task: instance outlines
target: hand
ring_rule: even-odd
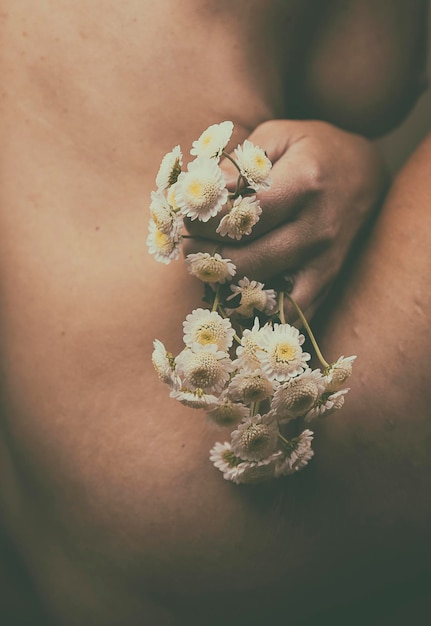
[[[310,317],[322,301],[343,265],[355,239],[370,214],[379,206],[387,181],[385,169],[377,151],[369,141],[357,135],[346,132],[324,122],[275,120],[260,124],[248,138],[266,151],[273,164],[271,189],[257,193],[263,210],[260,220],[255,226],[251,235],[238,242],[227,237],[220,237],[215,231],[221,215],[205,223],[187,220],[187,227],[193,238],[185,241],[184,253],[213,252],[216,246],[223,257],[231,259],[237,267],[237,278],[244,276],[261,281],[268,287],[273,279],[280,275],[293,275],[292,296]],[[237,172],[227,158],[220,162],[230,189],[236,188]],[[295,317],[288,305],[286,311],[290,319]]]

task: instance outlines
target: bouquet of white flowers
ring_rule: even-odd
[[[210,452],[210,459],[223,473],[224,478],[237,483],[255,483],[292,474],[303,468],[314,455],[312,448],[313,432],[307,428],[301,432],[300,426],[342,407],[348,389],[343,386],[351,374],[354,356],[327,363],[321,353],[307,321],[286,287],[276,291],[244,276],[235,285],[236,266],[215,252],[190,254],[185,258],[189,272],[205,283],[205,301],[210,308],[198,308],[188,315],[183,324],[185,348],[176,356],[168,352],[161,341],[155,339],[152,362],[161,380],[169,386],[171,397],[191,408],[202,409],[215,425],[232,428],[230,442],[216,443]],[[149,251],[160,262],[167,263],[179,257],[185,217],[206,222],[223,212],[223,217],[217,221],[216,233],[238,240],[250,233],[263,212],[255,193],[269,188],[272,163],[264,151],[247,140],[235,149],[233,157],[224,152],[234,129],[231,121],[209,126],[193,144],[190,152],[195,158],[183,172],[181,148],[177,146],[163,158],[156,180],[157,191],[152,192],[150,229],[147,241]],[[308,365],[311,355],[303,349],[305,337],[297,328],[286,323],[284,312],[284,297],[292,301],[323,369],[311,369]],[[238,170],[236,189],[229,193],[219,162],[222,156],[229,159]]]

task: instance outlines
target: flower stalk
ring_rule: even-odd
[[[323,356],[314,335],[308,322],[302,311],[299,306],[289,293],[285,292],[286,296],[294,307],[313,345],[317,357],[322,365],[326,370],[330,370],[330,365]]]

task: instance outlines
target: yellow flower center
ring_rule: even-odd
[[[189,185],[187,189],[189,195],[195,198],[200,198],[203,194],[203,184],[197,181],[192,181]]]
[[[164,233],[159,230],[157,230],[155,234],[155,238],[154,238],[156,246],[160,249],[166,251],[170,251],[174,248],[174,243],[170,237]]]
[[[293,360],[296,356],[296,347],[288,343],[283,343],[277,345],[275,352],[275,356],[277,361],[289,361]]]
[[[199,343],[202,345],[206,345],[209,344],[214,343],[215,336],[214,335],[209,329],[202,329],[197,338]]]
[[[190,179],[185,187],[185,197],[186,203],[193,207],[196,210],[203,210],[211,208],[217,200],[219,195],[219,187],[217,181],[205,175],[201,176],[196,176]]]
[[[254,162],[256,166],[260,169],[268,168],[267,167],[267,160],[263,155],[258,153],[258,154],[255,155]]]

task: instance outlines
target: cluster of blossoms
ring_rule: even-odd
[[[231,429],[230,441],[215,444],[210,453],[210,459],[227,480],[237,483],[255,483],[292,474],[305,467],[314,454],[312,447],[313,432],[307,427],[309,423],[342,407],[348,389],[345,384],[352,371],[353,357],[341,357],[331,365],[323,359],[307,321],[289,294],[265,288],[264,284],[244,277],[234,284],[236,265],[216,253],[192,253],[185,258],[189,272],[205,283],[205,300],[211,308],[198,308],[188,315],[183,323],[184,348],[176,357],[168,351],[160,340],[155,340],[152,361],[159,378],[170,387],[170,396],[190,408],[204,410],[209,420],[217,426]],[[168,263],[179,256],[184,216],[206,222],[223,211],[223,217],[217,221],[217,232],[237,240],[250,233],[262,211],[255,192],[269,188],[271,163],[264,151],[247,140],[234,151],[234,158],[224,152],[233,130],[231,121],[209,126],[194,144],[190,153],[196,157],[182,172],[182,155],[179,145],[164,157],[156,179],[158,190],[152,193],[150,230],[147,242],[149,250],[159,262]],[[302,348],[306,337],[284,320],[284,296],[291,300],[308,332],[323,369],[311,369],[308,364],[312,356]],[[239,169],[235,192],[228,192],[219,161],[223,154]]]

